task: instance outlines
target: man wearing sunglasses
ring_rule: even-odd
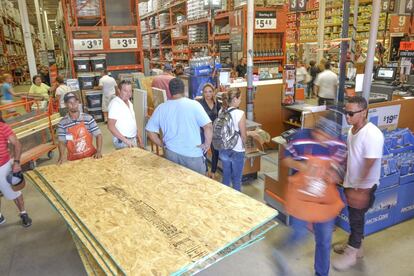
[[[345,177],[343,186],[347,201],[349,214],[350,234],[347,244],[334,247],[334,251],[341,255],[333,260],[333,267],[338,270],[345,270],[356,264],[357,258],[362,257],[362,248],[361,246],[364,232],[365,218],[365,214],[368,210],[373,205],[375,198],[374,194],[379,182],[381,167],[381,160],[383,152],[384,137],[380,129],[373,124],[367,121],[368,104],[365,98],[358,96],[349,99],[345,107],[345,113],[348,124],[352,126],[348,133],[347,143],[348,147],[347,171]]]

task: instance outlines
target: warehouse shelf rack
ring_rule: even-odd
[[[102,54],[123,53],[133,53],[137,61],[131,64],[121,65],[107,65],[107,71],[143,71],[143,60],[142,41],[139,12],[138,11],[138,0],[129,0],[130,10],[131,25],[125,26],[107,26],[108,19],[105,10],[105,0],[88,0],[89,2],[93,1],[99,4],[99,12],[93,16],[79,16],[77,11],[82,9],[82,6],[78,7],[76,0],[62,0],[63,8],[65,30],[67,38],[70,41],[69,46],[69,57],[72,75],[75,77],[76,75],[74,63],[74,57],[79,56]],[[100,47],[93,47],[87,48],[75,47],[74,39],[82,39],[86,42],[88,40],[92,42],[99,40]],[[118,39],[123,40],[131,38],[136,40],[131,44],[125,43],[124,47],[117,47],[111,46],[111,39]]]

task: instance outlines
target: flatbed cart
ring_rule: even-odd
[[[0,106],[0,110],[5,114],[9,110],[14,110],[18,115],[5,119],[8,124],[13,130],[19,140],[30,137],[36,134],[40,134],[40,139],[35,139],[36,145],[24,151],[21,157],[21,164],[29,164],[30,169],[34,169],[39,158],[45,155],[50,159],[52,159],[54,155],[54,149],[56,149],[57,145],[55,141],[54,126],[57,125],[61,118],[60,113],[52,113],[51,100],[45,108],[41,108],[40,101],[27,98],[16,102]]]

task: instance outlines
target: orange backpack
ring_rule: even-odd
[[[298,172],[294,175],[288,178],[288,186],[286,198],[286,209],[289,214],[299,219],[312,223],[323,222],[333,219],[338,215],[344,206],[333,179],[330,174],[333,173],[331,169],[331,160],[325,160],[314,157],[309,157],[307,164],[307,172]]]

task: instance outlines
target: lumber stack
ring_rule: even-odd
[[[99,160],[87,159],[66,163],[60,166],[42,167],[27,173],[28,177],[43,194],[66,222],[82,260],[89,275],[173,275],[192,274],[205,268],[225,257],[263,238],[265,233],[277,225],[273,219],[277,215],[276,211],[249,197],[208,178],[198,174],[151,153],[140,149],[126,149],[112,153]]]

